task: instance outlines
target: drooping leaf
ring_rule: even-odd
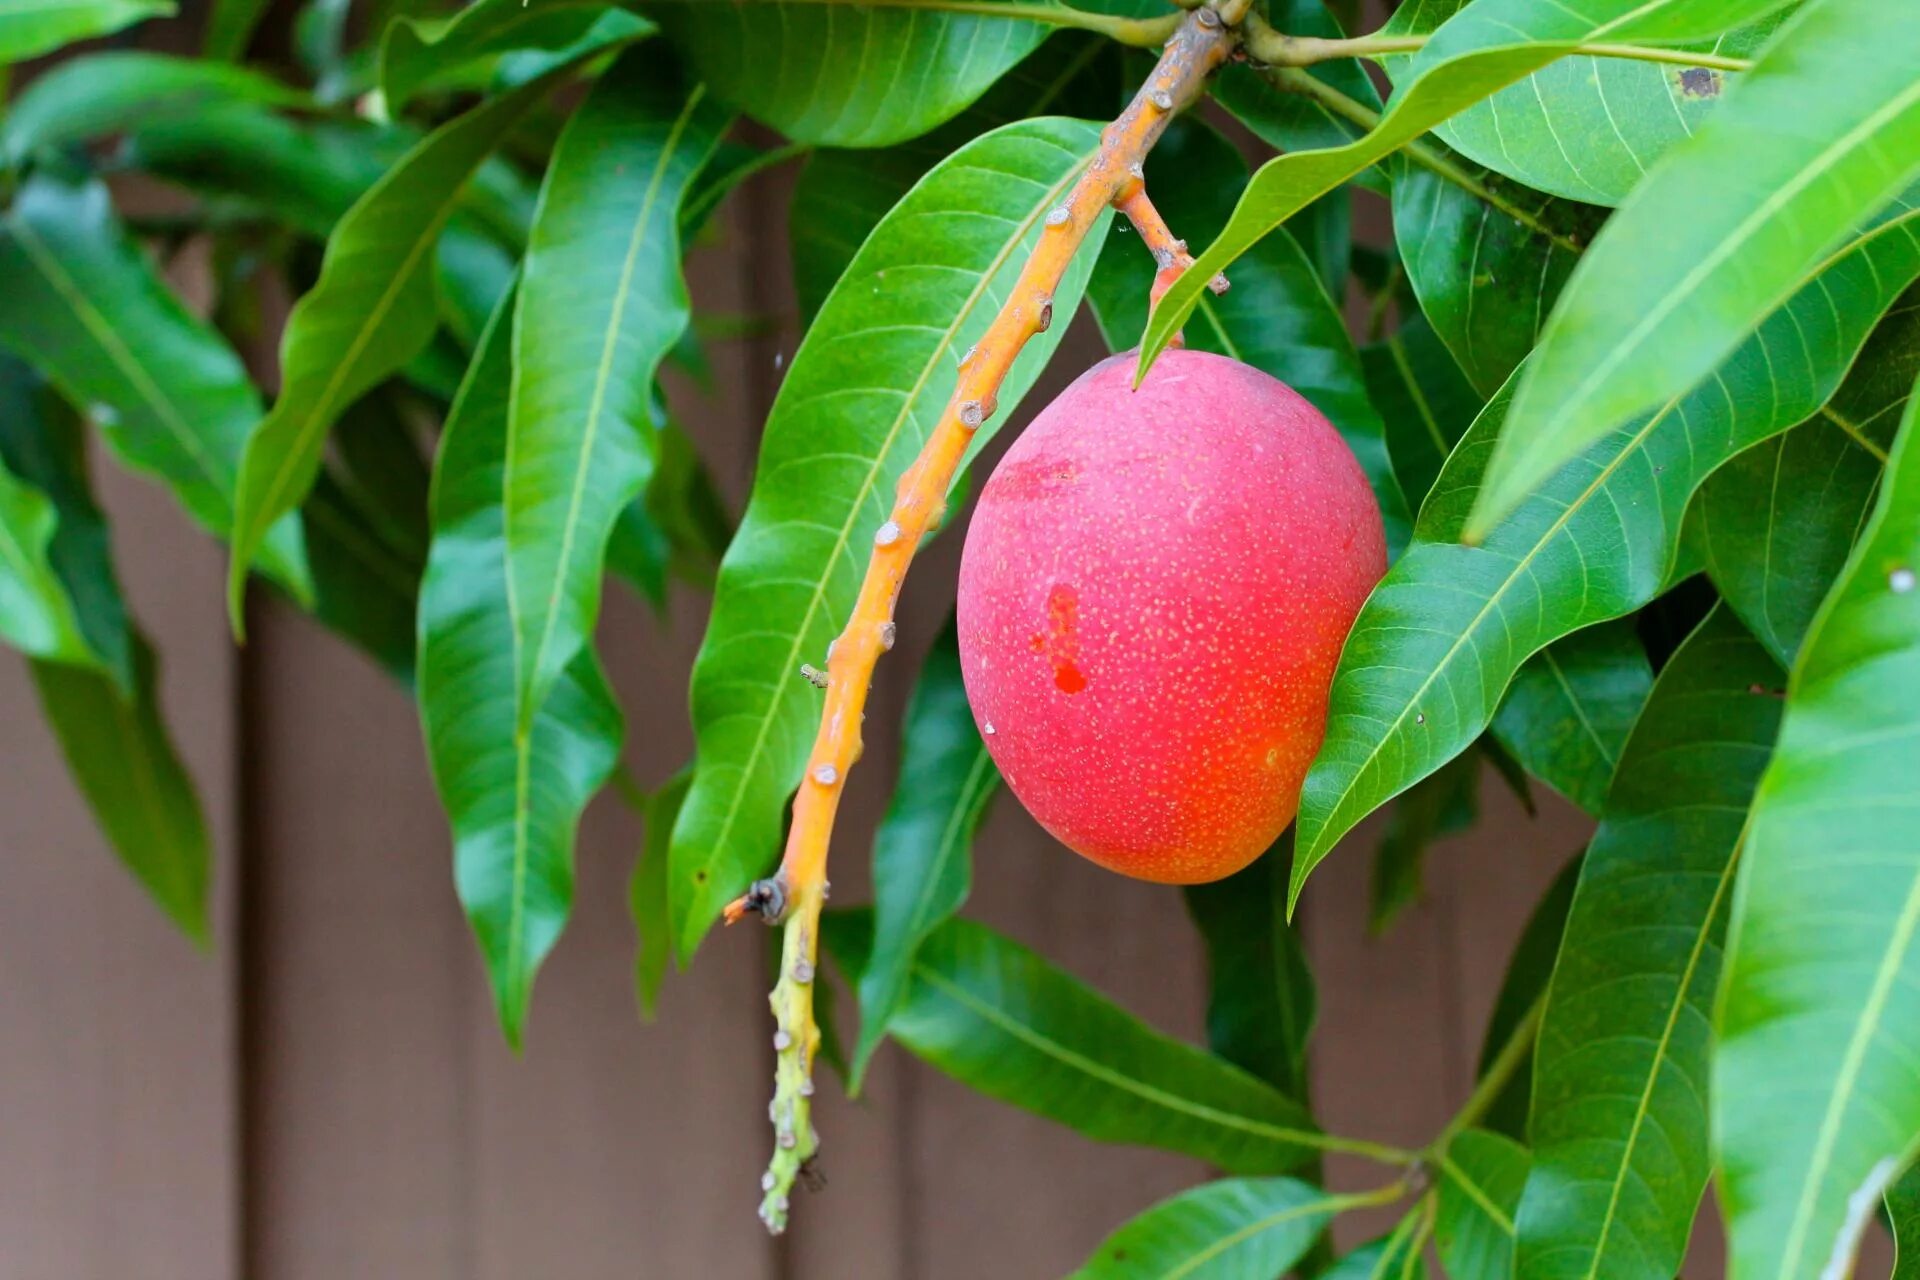
[[[1392,204],[1396,247],[1425,317],[1455,357],[1460,370],[1483,398],[1496,392],[1530,350],[1582,250],[1602,221],[1603,211],[1536,193],[1455,158],[1448,158],[1450,177],[1404,159],[1394,165]]]
[[[763,3],[714,5],[697,0],[668,0],[655,15],[698,74],[723,99],[798,142],[837,147],[882,147],[926,132],[961,111],[1038,45],[1051,28],[1038,22],[973,13],[938,12],[919,7],[823,5],[802,0],[767,0]]]
[[[1464,108],[1551,62],[1582,41],[1642,41],[1667,43],[1714,34],[1772,10],[1780,0],[1729,0],[1709,6],[1685,0],[1594,0],[1583,11],[1564,4],[1540,5],[1534,0],[1479,0],[1442,25],[1412,59],[1388,110],[1372,130],[1347,145],[1287,153],[1263,165],[1247,188],[1225,230],[1160,302],[1141,340],[1141,375],[1185,321],[1213,274],[1228,270],[1242,253],[1300,209]]]
[[[933,1066],[983,1093],[1056,1121],[1096,1140],[1156,1147],[1192,1155],[1235,1174],[1282,1173],[1313,1155],[1300,1139],[1312,1133],[1312,1123],[1299,1105],[1234,1066],[1152,1029],[1025,948],[965,920],[951,920],[927,938],[916,957],[911,988],[889,1027],[894,1038]]]
[[[1220,1180],[1176,1194],[1147,1209],[1110,1235],[1070,1280],[1247,1280],[1284,1275],[1302,1258],[1343,1203],[1339,1197],[1291,1178]]]
[[[1368,394],[1383,420],[1387,450],[1396,478],[1411,510],[1418,511],[1447,457],[1484,405],[1426,319],[1415,313],[1383,339],[1360,350]]]
[[[1434,1229],[1436,1247],[1449,1280],[1507,1280],[1514,1275],[1515,1216],[1528,1175],[1530,1157],[1526,1149],[1505,1136],[1482,1129],[1469,1129],[1455,1136],[1438,1158],[1439,1191]]]
[[[692,704],[698,743],[698,773],[675,832],[672,876],[676,936],[683,955],[691,952],[725,902],[740,891],[775,850],[784,802],[800,776],[819,707],[813,689],[797,676],[802,661],[818,664],[859,588],[870,534],[884,521],[897,480],[917,453],[957,383],[959,359],[984,331],[1012,286],[1049,209],[1058,203],[1098,145],[1095,125],[1045,118],[1007,126],[968,144],[921,182],[873,232],[817,317],[785,378],[764,434],[752,500],[721,568],[711,625],[694,670]],[[998,411],[977,434],[983,440],[1014,411],[1065,331],[1106,228],[1105,214],[1055,292],[1055,324],[1028,343],[999,393]]]
[[[1920,1116],[1920,956],[1914,945],[1920,918],[1920,824],[1915,823],[1915,778],[1920,776],[1920,589],[1920,427],[1920,400],[1910,399],[1873,516],[1808,634],[1791,675],[1778,745],[1755,798],[1734,905],[1715,1031],[1713,1108],[1720,1201],[1729,1225],[1731,1276],[1795,1278],[1844,1274],[1879,1197],[1912,1157]]]
[[[74,41],[105,35],[151,17],[171,15],[175,10],[171,0],[33,0],[0,8],[0,66],[32,58]]]
[[[1307,1046],[1318,1008],[1312,972],[1299,933],[1286,921],[1284,909],[1285,866],[1291,851],[1291,836],[1284,836],[1268,852],[1233,877],[1184,889],[1187,908],[1206,945],[1209,971],[1208,1040],[1214,1052],[1304,1104],[1308,1092]]]
[[[1666,150],[1694,134],[1735,78],[1722,69],[1665,62],[1577,55],[1554,62],[1449,119],[1436,130],[1454,149],[1528,187],[1572,200],[1611,206],[1619,204]],[[1432,31],[1464,6],[1467,0],[1412,0],[1400,6],[1383,30],[1389,35],[1422,35]],[[1775,14],[1684,48],[1731,58],[1751,57],[1779,23]],[[1388,58],[1388,72],[1398,83],[1403,59]]]
[[[1286,382],[1330,419],[1359,460],[1381,507],[1390,555],[1397,554],[1410,536],[1411,516],[1387,456],[1384,426],[1367,393],[1360,359],[1336,304],[1328,296],[1314,265],[1290,234],[1280,229],[1237,261],[1227,294],[1204,296],[1194,311],[1185,340],[1192,349],[1210,351],[1252,365]],[[1146,180],[1160,212],[1177,235],[1200,237],[1213,235],[1230,214],[1233,194],[1246,180],[1245,162],[1229,141],[1200,121],[1178,121],[1171,127],[1146,162]],[[1146,321],[1155,265],[1135,236],[1118,235],[1107,241],[1089,287],[1089,301],[1108,344],[1115,352],[1128,349]]]
[[[950,620],[925,663],[907,713],[904,751],[894,798],[876,838],[873,859],[875,940],[860,982],[860,1036],[852,1059],[850,1087],[856,1091],[908,984],[914,956],[925,937],[959,910],[971,886],[971,839],[1000,785],[1000,777],[975,726],[961,678],[956,627]]]
[[[1783,665],[1791,665],[1809,624],[1844,562],[1871,509],[1887,449],[1920,365],[1920,300],[1909,296],[1893,309],[1867,342],[1847,379],[1817,417],[1787,433],[1746,449],[1713,473],[1690,507],[1688,531],[1703,553],[1706,570],[1723,597]]]
[[[379,51],[379,80],[387,111],[397,113],[420,91],[483,60],[496,60],[503,54],[536,51],[568,61],[583,51],[583,41],[603,46],[635,39],[654,30],[645,18],[609,5],[605,0],[479,0],[448,18],[401,18],[387,28]],[[516,68],[522,79],[549,69],[537,63],[528,68],[523,59]]]
[[[219,63],[132,51],[107,51],[61,63],[35,79],[9,107],[0,124],[0,160],[16,166],[33,153],[64,147],[128,129],[237,102],[277,107],[297,106],[307,101],[304,94],[255,71]]]
[[[1721,606],[1703,622],[1666,665],[1632,734],[1583,865],[1553,976],[1535,1053],[1530,1136],[1536,1153],[1518,1215],[1520,1274],[1547,1280],[1670,1280],[1680,1266],[1709,1169],[1707,1090],[1710,1018],[1739,843],[1750,802],[1779,725],[1781,670],[1731,613]]]
[[[1920,270],[1920,245],[1907,210],[1863,231],[1698,390],[1615,432],[1526,503],[1479,548],[1456,544],[1506,403],[1497,396],[1453,454],[1422,511],[1414,545],[1375,590],[1348,639],[1334,686],[1326,742],[1304,785],[1294,892],[1335,841],[1371,810],[1467,747],[1486,726],[1515,670],[1538,649],[1582,627],[1626,614],[1656,596],[1674,570],[1680,520],[1689,496],[1713,468],[1739,450],[1805,420],[1831,395],[1877,317]]]
[[[1417,784],[1397,799],[1375,857],[1370,884],[1369,930],[1383,935],[1404,910],[1416,904],[1424,892],[1424,871],[1427,849],[1434,840],[1465,830],[1478,818],[1479,759],[1465,754]]]
[[[1483,537],[1522,497],[1629,418],[1688,391],[1734,351],[1762,320],[1788,300],[1846,234],[1920,176],[1920,90],[1901,51],[1920,42],[1920,8],[1901,0],[1809,0],[1696,136],[1678,145],[1602,230],[1568,282],[1519,383],[1466,534]]]
[[[1531,913],[1511,954],[1481,1045],[1477,1075],[1483,1078],[1528,1018],[1534,1016],[1553,972],[1583,858],[1575,855],[1557,875]],[[1482,1114],[1479,1126],[1525,1143],[1531,1095],[1532,1061],[1521,1066]]]
[[[538,711],[527,734],[517,733],[514,645],[506,555],[504,499],[511,369],[511,296],[497,311],[448,419],[440,446],[431,493],[433,540],[420,598],[418,704],[435,782],[453,830],[455,883],[485,958],[501,1023],[509,1043],[520,1044],[535,972],[556,941],[570,910],[573,888],[573,847],[580,814],[617,762],[622,719],[591,649],[578,654]]]
[[[15,473],[9,455],[31,442],[23,439],[28,423],[17,416],[17,399],[30,392],[12,359],[0,360],[0,640],[31,657],[86,666],[102,662],[83,633],[78,615],[53,561],[55,539],[64,531],[54,502],[40,489]]]
[[[1493,732],[1526,769],[1591,815],[1600,813],[1622,749],[1653,683],[1652,668],[1631,622],[1622,620],[1582,629],[1540,651],[1517,671],[1493,722]]]
[[[117,456],[129,466],[163,482],[200,526],[223,537],[232,523],[239,462],[248,429],[259,413],[259,399],[238,356],[218,334],[187,311],[118,227],[105,186],[95,183],[75,186],[42,174],[25,182],[0,225],[0,341],[18,352],[56,384],[67,399],[94,419]],[[311,596],[298,527],[288,519],[265,529],[258,549],[261,568],[301,599]]]
[[[203,944],[209,938],[208,891],[211,875],[210,843],[193,784],[175,750],[159,713],[156,657],[137,631],[131,638],[134,687],[131,696],[102,672],[56,662],[34,661],[30,667],[43,712],[59,740],[69,766],[94,815],[122,860],[181,929]]]
[[[303,500],[318,472],[330,427],[351,403],[423,350],[432,336],[438,317],[433,251],[475,171],[506,134],[564,73],[557,71],[447,122],[410,151],[352,206],[331,233],[318,283],[292,309],[281,342],[282,387],[272,411],[252,428],[243,455],[232,527],[229,610],[236,634],[243,629],[242,603],[245,575],[268,528]]]
[[[1114,114],[1123,100],[1119,64],[1112,42],[1090,33],[1060,32],[1051,36],[966,110],[933,132],[883,149],[820,149],[812,155],[796,184],[789,213],[792,272],[803,318],[812,319],[872,229],[926,173],[965,143],[990,130],[1029,116],[1054,114],[1101,120]]]
[[[587,644],[598,614],[606,544],[619,513],[644,489],[655,455],[652,397],[658,363],[684,330],[690,310],[681,269],[678,221],[681,198],[730,121],[698,88],[679,85],[669,66],[644,46],[625,53],[594,87],[561,136],[543,190],[514,315],[514,362],[505,510],[520,731],[533,720],[553,683]]]
[[[657,1011],[659,993],[665,979],[672,949],[668,909],[668,851],[672,827],[692,777],[685,769],[647,798],[644,815],[644,844],[630,880],[629,905],[637,936],[634,967],[637,999],[643,1020],[652,1021]]]

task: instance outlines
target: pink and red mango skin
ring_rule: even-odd
[[[1015,794],[1047,831],[1092,861],[1128,876],[1164,883],[1200,883],[1228,876],[1258,857],[1294,818],[1304,775],[1323,737],[1331,679],[1350,624],[1387,567],[1382,517],[1358,463],[1328,420],[1290,388],[1256,369],[1213,354],[1172,348],[1134,392],[1132,353],[1096,364],[1044,410],[1010,449],[983,489],[966,538],[958,589],[960,654],[967,695],[991,756]]]

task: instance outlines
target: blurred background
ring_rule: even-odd
[[[1208,1172],[1190,1160],[1097,1144],[970,1092],[887,1047],[860,1102],[822,1082],[825,1191],[799,1200],[790,1236],[770,1241],[755,1218],[773,1060],[765,995],[775,934],[752,925],[712,936],[690,972],[669,978],[657,1023],[642,1026],[635,1011],[626,885],[641,835],[636,817],[610,794],[590,810],[582,835],[575,919],[540,978],[524,1055],[505,1048],[451,882],[449,838],[431,787],[409,692],[312,622],[255,590],[248,646],[231,645],[222,610],[224,551],[191,527],[159,489],[103,466],[99,475],[129,596],[164,657],[163,700],[216,832],[216,944],[199,952],[148,902],[96,831],[37,709],[23,661],[0,662],[0,1280],[505,1280],[1049,1277],[1069,1272],[1124,1218]],[[1469,1094],[1485,1019],[1526,914],[1588,834],[1588,820],[1540,789],[1534,816],[1490,776],[1477,829],[1431,849],[1425,896],[1381,937],[1369,932],[1367,883],[1380,820],[1364,825],[1316,876],[1300,917],[1321,989],[1313,1068],[1316,1107],[1331,1131],[1419,1146]],[[1178,892],[1112,877],[1064,851],[1003,797],[979,837],[971,914],[1028,943],[1169,1033],[1204,1038],[1206,963]],[[798,339],[783,219],[792,166],[765,173],[732,199],[689,264],[698,307],[742,321],[710,340],[716,392],[676,388],[676,408],[737,513],[745,501],[760,424]],[[628,767],[645,786],[659,785],[691,755],[685,678],[704,625],[705,598],[683,590],[664,623],[629,593],[610,591],[600,645],[629,717]],[[903,653],[882,664],[872,703],[867,761],[853,776],[836,841],[836,903],[864,899],[872,831],[892,786],[898,722],[916,664],[949,610],[960,539],[945,537],[919,561],[900,610]],[[1014,426],[1105,350],[1083,316]],[[115,43],[190,52],[199,40],[199,5],[186,2],[179,18],[143,25]],[[191,303],[205,266],[191,242],[166,268]],[[181,199],[165,190],[117,187],[123,209],[166,210]],[[1383,242],[1385,213],[1361,196],[1356,230]],[[1334,1182],[1372,1186],[1379,1173],[1335,1162]],[[1346,1245],[1384,1224],[1362,1216],[1340,1227]],[[1688,1274],[1718,1275],[1709,1243]]]

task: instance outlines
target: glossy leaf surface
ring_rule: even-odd
[[[785,800],[799,778],[818,714],[817,692],[797,675],[802,661],[818,665],[859,588],[873,531],[884,521],[898,479],[924,442],[957,383],[957,363],[1002,304],[1051,208],[1067,190],[1098,143],[1095,125],[1044,118],[1005,127],[970,143],[923,180],[875,230],[812,325],[785,378],[764,434],[752,500],[720,571],[713,617],[694,671],[692,699],[699,770],[674,835],[674,919],[681,952],[690,953],[720,910],[774,855]],[[978,433],[983,440],[1013,413],[1066,329],[1107,223],[1103,218],[1055,293],[1055,324],[1027,344],[1000,392],[997,414]]]
[[[479,0],[448,18],[401,18],[389,26],[381,42],[379,57],[380,85],[388,112],[399,112],[418,92],[479,62],[505,54],[539,51],[550,56],[575,57],[588,44],[608,44],[638,38],[654,29],[646,19],[597,0]]]
[[[1623,747],[1651,687],[1654,673],[1631,622],[1623,620],[1583,629],[1547,647],[1518,670],[1493,722],[1494,732],[1531,775],[1547,783],[1589,814],[1599,814]]]
[[[1448,456],[1485,404],[1467,381],[1450,353],[1425,318],[1416,314],[1406,318],[1394,332],[1360,350],[1368,394],[1383,420],[1388,454],[1397,482],[1411,510],[1418,511]]]
[[[74,41],[104,35],[148,18],[169,15],[175,11],[171,0],[34,0],[0,9],[0,66],[29,59]]]
[[[1456,1136],[1438,1160],[1439,1194],[1434,1229],[1435,1244],[1449,1280],[1505,1280],[1514,1275],[1514,1218],[1528,1174],[1529,1156],[1527,1150],[1506,1136],[1480,1129],[1469,1129]]]
[[[1717,1020],[1713,1102],[1721,1200],[1728,1220],[1733,1277],[1814,1277],[1842,1272],[1880,1196],[1911,1157],[1920,1127],[1920,1003],[1920,825],[1914,821],[1915,778],[1920,775],[1920,589],[1920,427],[1920,406],[1910,400],[1872,519],[1806,638],[1791,676],[1778,746],[1756,797],[1736,896]]]
[[[1294,1179],[1226,1179],[1181,1192],[1144,1211],[1109,1236],[1071,1280],[1257,1280],[1284,1275],[1307,1251],[1339,1207],[1338,1197]]]
[[[15,165],[34,152],[81,143],[137,125],[200,112],[226,103],[247,102],[286,107],[305,103],[306,95],[257,72],[226,65],[140,52],[108,51],[62,63],[37,78],[10,105],[0,125],[0,157]]]
[[[1285,920],[1285,867],[1291,852],[1291,837],[1285,837],[1247,868],[1225,879],[1183,889],[1187,908],[1206,945],[1209,972],[1208,1041],[1215,1053],[1304,1103],[1308,1095],[1307,1045],[1317,1012],[1317,993],[1300,934]]]

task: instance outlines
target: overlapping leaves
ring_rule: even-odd
[[[1670,576],[1684,504],[1706,475],[1728,457],[1813,415],[1838,384],[1874,322],[1920,269],[1920,245],[1903,211],[1854,238],[1701,387],[1614,433],[1557,476],[1478,547],[1456,545],[1505,407],[1505,394],[1495,398],[1451,457],[1421,515],[1414,545],[1375,592],[1352,629],[1335,682],[1327,738],[1303,790],[1295,895],[1310,869],[1359,818],[1459,753],[1484,729],[1516,669],[1537,650],[1578,628],[1625,614],[1653,597]]]
[[[1233,1280],[1238,1277],[1285,1275],[1306,1253],[1344,1200],[1293,1178],[1220,1180],[1177,1194],[1148,1209],[1111,1234],[1070,1280]]]
[[[803,660],[817,664],[858,590],[870,534],[882,524],[897,481],[931,430],[957,382],[957,363],[999,310],[1043,223],[1098,145],[1095,125],[1039,118],[997,130],[965,146],[920,183],[874,231],[816,318],[787,375],[767,423],[750,507],[723,563],[709,631],[694,670],[692,705],[698,741],[698,772],[676,828],[672,857],[675,931],[683,955],[693,949],[727,900],[739,892],[775,851],[784,802],[799,778],[818,711],[818,693],[796,674]],[[982,437],[1011,414],[1049,356],[1079,300],[1105,225],[1104,218],[1055,293],[1056,322],[1017,358]]]

